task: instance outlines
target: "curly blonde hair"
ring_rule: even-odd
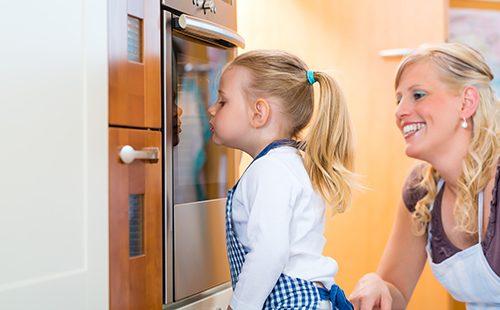
[[[472,86],[476,88],[479,94],[480,101],[477,110],[472,118],[472,136],[469,148],[462,164],[462,170],[457,182],[457,196],[453,211],[456,227],[460,231],[473,235],[478,234],[477,219],[477,207],[478,195],[487,185],[498,163],[499,129],[499,103],[496,99],[491,86],[491,81],[493,77],[491,70],[479,52],[465,45],[457,43],[443,43],[436,45],[424,45],[415,50],[400,63],[396,76],[395,87],[397,88],[404,70],[409,66],[416,63],[427,62],[433,64],[440,74],[441,80],[453,90],[460,92],[467,86]],[[423,235],[431,218],[429,207],[435,199],[437,192],[437,182],[440,177],[435,168],[428,164],[422,171],[422,179],[418,186],[426,190],[426,195],[418,201],[412,214],[413,232],[417,235]]]
[[[252,78],[246,90],[247,95],[252,100],[260,96],[278,98],[287,120],[288,131],[292,137],[296,137],[308,126],[308,131],[303,140],[304,158],[304,164],[314,188],[332,208],[335,213],[343,212],[350,203],[351,197],[351,188],[357,185],[352,171],[354,154],[351,124],[347,107],[341,90],[336,81],[329,75],[320,71],[314,71],[313,75],[320,88],[319,100],[315,108],[313,87],[308,81],[306,76],[307,66],[300,58],[287,52],[276,50],[255,50],[240,55],[229,64],[226,70],[234,66],[243,67],[249,71]]]

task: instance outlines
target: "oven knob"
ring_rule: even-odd
[[[193,0],[192,3],[193,1],[193,5],[198,6],[198,7],[203,5],[204,1],[205,0]]]
[[[215,1],[213,0],[204,0],[202,8],[204,9],[206,15],[206,11],[205,10],[209,10],[213,13],[216,13],[216,8]]]

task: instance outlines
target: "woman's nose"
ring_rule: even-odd
[[[396,118],[399,120],[408,115],[409,115],[409,106],[404,99],[401,99],[396,109],[395,114]]]

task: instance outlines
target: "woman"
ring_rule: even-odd
[[[367,274],[359,281],[350,297],[356,309],[402,309],[406,307],[428,256],[432,271],[438,280],[455,299],[467,303],[468,309],[500,308],[500,213],[497,206],[499,192],[498,141],[499,105],[491,88],[492,72],[478,52],[461,44],[447,43],[434,46],[423,46],[404,59],[399,67],[395,81],[397,104],[396,123],[405,138],[407,156],[425,161],[414,169],[407,179],[403,189],[403,203],[399,206],[393,230],[376,273]]]

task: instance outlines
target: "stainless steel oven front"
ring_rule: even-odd
[[[218,82],[222,69],[236,55],[236,47],[244,47],[244,41],[235,31],[236,20],[235,0],[189,1],[170,1],[164,0],[162,4],[162,41],[163,111],[164,183],[164,303],[168,309],[187,308],[214,309],[227,302],[230,279],[225,247],[225,199],[227,190],[236,181],[238,165],[237,155],[234,151],[214,144],[211,139],[207,109],[216,102],[218,94]]]

